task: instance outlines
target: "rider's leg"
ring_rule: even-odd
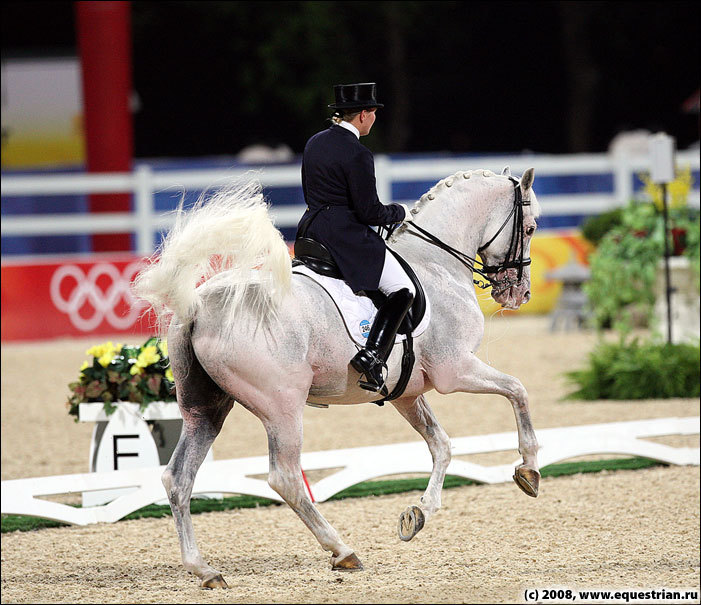
[[[389,250],[386,250],[383,268],[378,287],[379,290],[388,296],[402,289],[408,289],[413,299],[416,291],[413,283],[396,258]]]
[[[365,348],[360,350],[351,361],[353,368],[365,377],[365,381],[361,380],[359,384],[362,388],[375,392],[381,391],[384,386],[384,378],[382,372],[391,351],[397,331],[401,324],[414,299],[415,289],[412,282],[391,252],[386,251],[384,265],[378,289],[388,296],[386,301],[379,309],[371,328]]]

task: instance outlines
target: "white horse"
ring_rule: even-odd
[[[325,550],[330,551],[333,570],[362,570],[361,561],[310,501],[304,486],[300,459],[303,436],[303,411],[306,403],[357,404],[383,398],[357,387],[359,376],[348,363],[357,351],[332,300],[322,288],[308,278],[292,274],[290,255],[279,231],[272,224],[258,184],[220,191],[187,212],[180,210],[177,221],[154,260],[137,278],[136,293],[152,304],[167,329],[169,352],[183,424],[181,436],[163,477],[179,537],[184,567],[199,577],[203,587],[228,587],[221,574],[206,563],[197,548],[190,513],[190,498],[196,474],[235,400],[258,417],[267,431],[269,450],[269,484],[299,516]],[[478,251],[484,263],[482,274],[492,285],[492,297],[506,308],[515,309],[530,298],[529,248],[539,209],[532,187],[534,172],[529,168],[520,180],[511,177],[507,167],[500,176],[485,170],[459,172],[439,182],[413,206],[414,223],[422,232],[404,223],[390,238],[389,245],[411,263],[431,303],[432,317],[426,332],[414,339],[415,363],[405,392],[391,403],[424,438],[432,454],[433,468],[428,485],[419,502],[400,515],[400,537],[410,540],[441,506],[441,490],[451,455],[449,437],[437,421],[423,394],[432,389],[441,392],[497,393],[509,399],[515,413],[522,463],[515,470],[514,480],[528,495],[537,496],[539,481],[536,440],[530,418],[527,392],[520,381],[480,361],[475,355],[483,335],[484,322],[473,284],[473,264]],[[399,375],[401,347],[395,347],[388,361],[388,386],[393,386]]]

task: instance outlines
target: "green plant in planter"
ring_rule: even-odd
[[[655,301],[654,286],[660,270],[660,260],[664,257],[665,235],[661,190],[643,175],[649,202],[632,201],[626,207],[589,222],[584,234],[598,246],[590,258],[591,279],[583,286],[594,325],[598,329],[612,327],[620,334],[617,344],[600,341],[590,355],[587,368],[567,373],[567,378],[578,387],[567,399],[640,399],[699,396],[701,380],[699,370],[699,344],[671,344],[652,341],[642,342],[628,338],[634,324],[651,325]],[[668,224],[671,254],[684,254],[689,260],[699,289],[699,212],[686,206],[686,199],[691,183],[690,170],[681,170],[675,183],[670,184],[671,205]]]
[[[697,290],[699,286],[699,216],[698,211],[688,208],[688,196],[693,184],[693,177],[691,171],[691,167],[687,165],[675,171],[675,180],[668,184],[667,191],[668,203],[671,209],[672,222],[669,226],[671,233],[671,249],[673,255],[684,255],[690,260],[696,280]],[[662,186],[654,183],[648,174],[644,173],[638,176],[645,184],[645,192],[661,215],[664,207],[664,195]]]
[[[140,403],[140,410],[145,410],[149,403],[156,401],[176,401],[174,379],[169,363],[166,341],[155,338],[149,338],[142,346],[114,345],[110,342],[91,347],[85,354],[93,357],[91,362],[86,361],[80,369],[79,379],[68,385],[72,393],[67,402],[68,412],[78,420],[79,404],[89,402],[103,402],[105,412],[110,416],[116,409],[115,401],[127,401]]]
[[[635,317],[645,325],[649,325],[652,319],[654,306],[654,286],[659,268],[659,261],[664,255],[664,220],[654,203],[632,201],[623,209],[620,216],[621,224],[613,227],[603,235],[596,250],[590,257],[591,279],[582,287],[588,298],[589,311],[596,328],[612,327],[624,335],[629,333],[635,323]],[[689,258],[695,270],[697,289],[699,285],[699,211],[685,207],[675,207],[669,210],[669,228],[683,235],[684,245],[683,254]]]
[[[684,254],[689,260],[692,268],[697,290],[701,289],[701,232],[698,212],[695,220],[690,220],[686,226],[685,239],[685,247]]]

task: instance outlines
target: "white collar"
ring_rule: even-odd
[[[360,134],[358,129],[352,124],[346,121],[343,121],[338,125],[352,132],[358,139],[360,138]]]

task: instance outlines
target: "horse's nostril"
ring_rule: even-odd
[[[526,292],[524,296],[524,299],[526,302],[530,300],[530,296],[531,296],[530,290],[526,291]]]

